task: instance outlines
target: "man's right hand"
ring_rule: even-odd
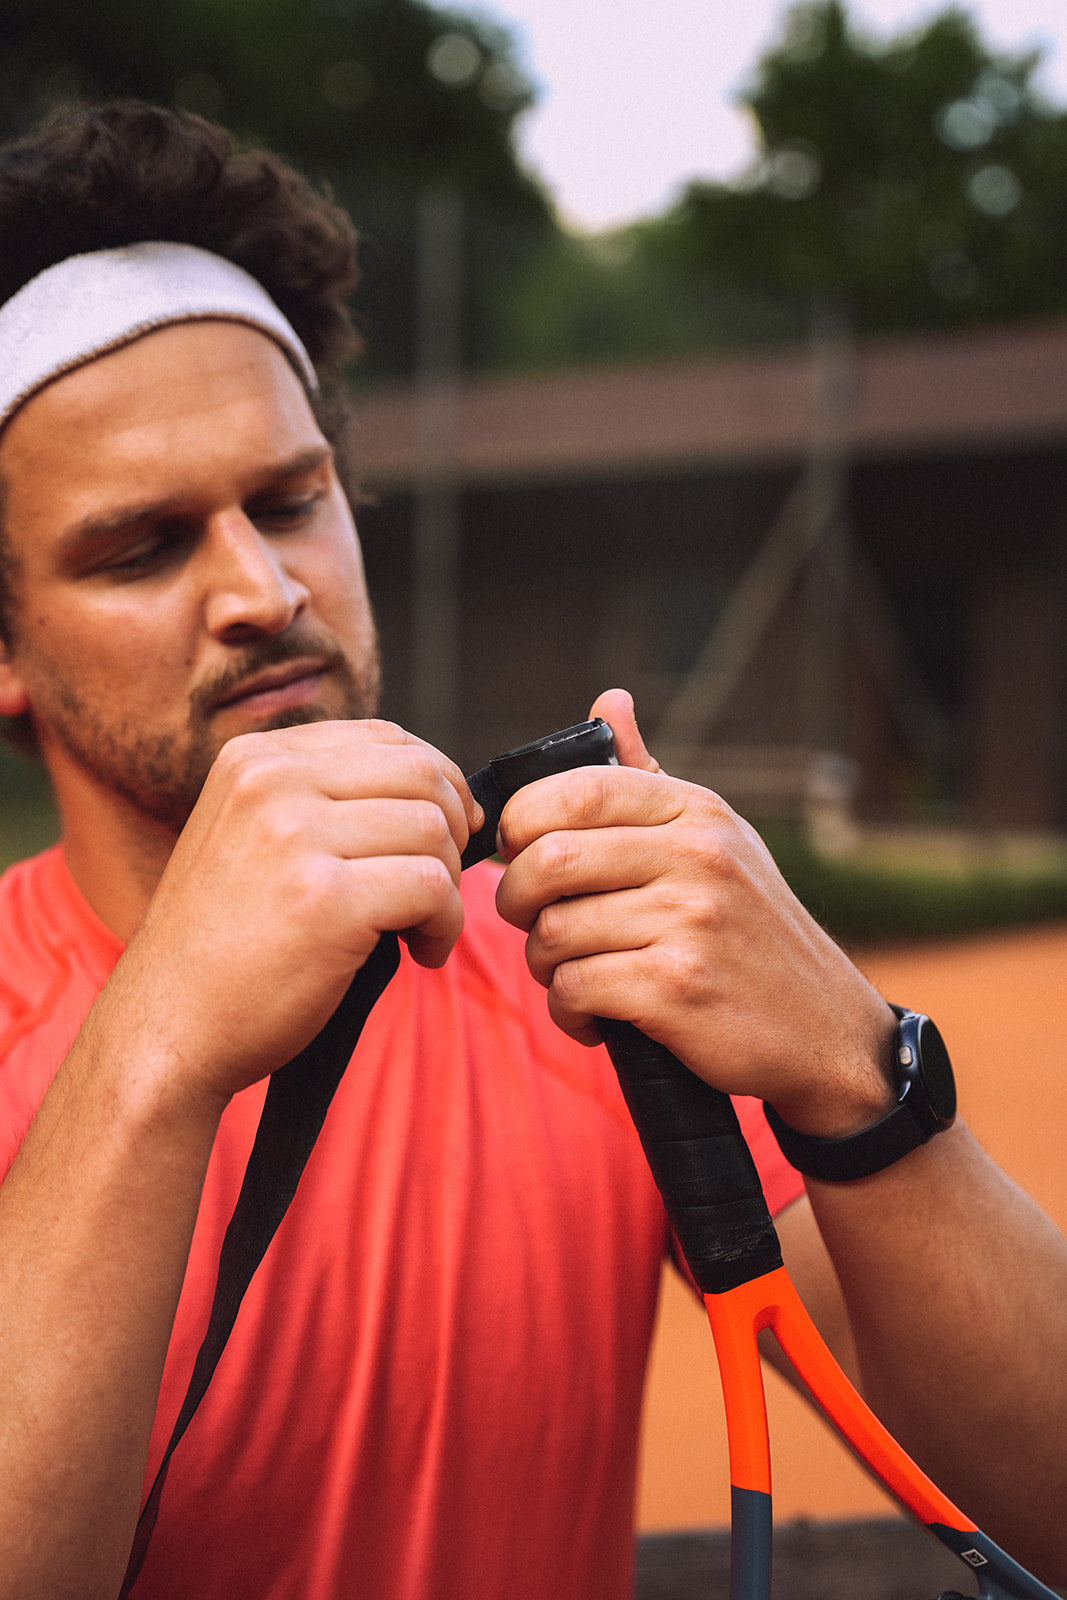
[[[224,1099],[293,1058],[324,1024],[384,930],[400,932],[417,962],[428,967],[443,964],[461,931],[460,853],[482,817],[459,769],[449,759],[393,724],[376,721],[320,723],[234,738],[223,748],[112,984],[132,1004],[138,991],[150,1007],[156,1039],[172,1039],[188,1089],[202,1087]]]

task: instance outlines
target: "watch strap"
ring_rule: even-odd
[[[941,1037],[927,1016],[893,1005],[898,1022],[893,1041],[893,1060],[898,1102],[876,1122],[854,1134],[833,1138],[801,1133],[785,1123],[771,1104],[763,1103],[767,1119],[781,1149],[791,1164],[805,1175],[831,1182],[853,1181],[883,1171],[952,1123],[954,1108],[946,1115],[931,1104],[922,1073],[922,1036],[924,1029],[936,1035],[941,1076],[946,1073],[951,1087],[951,1070]]]

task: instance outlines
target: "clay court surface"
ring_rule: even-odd
[[[1067,925],[935,944],[852,952],[886,997],[932,1015],[946,1037],[956,1068],[962,1116],[1004,1169],[1067,1229]],[[639,1525],[646,1530],[724,1527],[730,1519],[725,1437],[711,1337],[704,1312],[669,1272],[665,1279],[646,1408],[645,1452],[639,1503]],[[776,1521],[806,1518],[829,1520],[883,1518],[894,1509],[827,1430],[773,1371],[768,1377]]]

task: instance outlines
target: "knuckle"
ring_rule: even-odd
[[[729,881],[738,875],[738,864],[736,855],[721,831],[712,830],[702,834],[695,845],[703,862],[704,868],[720,881]]]
[[[533,822],[526,796],[521,791],[507,801],[498,823],[498,839],[501,852],[505,861],[511,861],[525,850],[537,836],[537,829]]]
[[[414,879],[419,892],[432,904],[437,904],[438,899],[451,893],[454,889],[453,877],[440,856],[421,855],[412,857]]]
[[[584,842],[579,834],[568,831],[557,831],[544,836],[537,844],[535,870],[538,883],[544,886],[551,886],[569,881],[580,871],[584,855]]]
[[[564,947],[566,915],[564,908],[553,903],[542,910],[536,922],[537,945],[542,956],[549,961]]]
[[[431,800],[420,800],[413,803],[417,830],[420,840],[431,853],[438,854],[446,848],[452,837],[447,820],[440,806]]]
[[[581,964],[575,961],[564,962],[555,968],[549,988],[556,1001],[569,1012],[579,1011],[583,1009],[582,1002],[585,988],[582,977]]]
[[[567,805],[576,827],[595,827],[604,815],[607,801],[606,792],[614,769],[588,768],[578,768],[569,775],[567,790]]]
[[[231,793],[238,801],[259,802],[275,788],[284,765],[271,745],[253,735],[244,735],[228,741],[217,758],[217,764],[228,785]]]
[[[439,857],[431,855],[421,855],[415,858],[414,870],[417,890],[420,898],[430,909],[436,909],[443,905],[455,891],[455,886],[447,867]]]
[[[306,905],[319,906],[330,900],[337,891],[337,878],[332,860],[324,856],[314,853],[306,860],[301,862],[299,871],[293,874],[298,886],[297,891]]]
[[[741,877],[741,868],[736,851],[725,829],[704,825],[684,823],[671,831],[669,861],[675,879],[697,898],[703,893],[710,895]]]
[[[680,1006],[692,998],[698,977],[691,951],[669,943],[653,946],[649,953],[649,969],[653,985],[662,1005],[669,1010]]]
[[[554,973],[554,965],[552,961],[545,958],[535,938],[527,941],[526,950],[526,961],[529,972],[536,982],[544,988],[550,988]]]
[[[722,928],[725,920],[722,892],[717,886],[698,879],[694,881],[666,883],[662,891],[662,913],[664,925],[679,928],[692,928],[712,935]]]
[[[251,734],[241,734],[230,738],[221,748],[215,758],[214,767],[216,772],[226,775],[236,775],[254,758],[255,754],[261,747],[261,741]]]
[[[261,843],[270,853],[271,859],[285,858],[304,844],[307,834],[306,823],[293,806],[276,804],[266,809],[260,825]]]
[[[387,719],[375,717],[363,720],[358,726],[361,732],[376,742],[395,744],[406,744],[410,738],[399,725]]]
[[[313,855],[299,863],[299,869],[285,873],[284,888],[286,915],[297,926],[306,926],[321,932],[324,922],[332,910],[336,893],[336,878],[326,858]]]
[[[403,747],[402,759],[418,788],[427,793],[438,793],[444,780],[438,763],[431,752],[421,745],[408,744]]]

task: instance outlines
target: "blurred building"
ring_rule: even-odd
[[[754,817],[803,816],[829,835],[850,820],[934,821],[1010,830],[1067,829],[1067,324],[876,341],[852,348],[829,327],[807,347],[658,366],[431,383],[359,396],[359,461],[370,498],[359,520],[385,641],[387,710],[475,765],[507,746],[583,717],[596,690],[617,682],[632,688],[650,743],[670,770],[700,778]]]

